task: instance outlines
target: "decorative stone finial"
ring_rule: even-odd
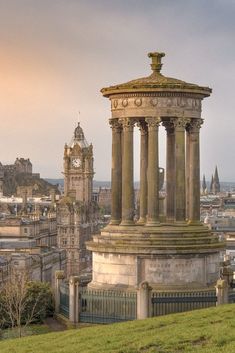
[[[163,56],[164,58],[165,54],[166,53],[160,52],[150,52],[152,53],[148,53],[148,57],[152,58],[151,69],[152,67],[153,72],[160,72],[162,65],[161,60]]]

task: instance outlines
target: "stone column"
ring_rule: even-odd
[[[203,119],[191,119],[190,123],[187,126],[187,134],[188,146],[189,150],[188,152],[189,156],[188,169],[189,167],[188,173],[189,177],[188,188],[188,219],[190,224],[194,224],[200,223],[200,152],[199,133],[200,127],[203,122]]]
[[[190,136],[188,132],[188,127],[187,125],[186,132],[187,130],[186,135],[186,218],[188,221],[189,217],[189,202],[190,204],[189,197],[189,190],[190,170]]]
[[[176,222],[185,222],[186,216],[186,194],[185,187],[186,189],[185,180],[185,128],[190,119],[180,118],[172,118],[171,121],[174,125],[175,129],[175,218]]]
[[[112,130],[112,162],[111,187],[112,191],[111,218],[110,224],[117,225],[121,223],[121,219],[122,186],[122,130],[121,125],[118,121],[118,119],[110,119],[110,123]]]
[[[166,146],[166,200],[166,217],[167,221],[174,221],[175,217],[175,135],[174,126],[171,122],[167,121],[162,124],[165,126],[166,132],[166,139],[167,137]]]
[[[228,293],[229,288],[228,287],[227,281],[223,279],[219,279],[216,284],[216,292],[217,300],[216,305],[219,306],[217,305],[227,304],[229,302]]]
[[[148,125],[148,170],[147,175],[148,185],[147,196],[148,194],[147,205],[148,210],[147,219],[147,225],[152,226],[159,224],[159,183],[158,148],[158,129],[160,122],[160,118],[145,118]]]
[[[58,313],[59,313],[60,303],[60,285],[62,281],[65,277],[64,271],[60,270],[56,270],[58,271],[55,271],[55,312]]]
[[[138,125],[140,129],[140,201],[140,212],[139,216],[140,216],[138,223],[141,224],[145,224],[146,220],[147,210],[147,177],[148,155],[148,131],[146,122],[142,120],[138,122]]]
[[[3,195],[3,180],[0,180],[0,197],[4,196]]]
[[[78,323],[79,319],[79,290],[78,292],[79,286],[79,277],[77,276],[70,276],[69,283],[69,321],[72,323]]]
[[[134,216],[134,192],[133,169],[133,132],[135,120],[130,118],[123,118],[118,121],[122,123],[123,131],[123,144],[122,167],[122,220],[121,225],[130,225],[134,224],[133,218]]]
[[[151,292],[152,288],[149,286],[148,282],[142,282],[139,287],[137,293],[137,319],[145,319],[151,316],[150,313],[150,308]]]

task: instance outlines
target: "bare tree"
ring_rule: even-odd
[[[33,296],[35,297],[30,297],[28,289],[31,282],[29,280],[29,275],[26,271],[13,269],[9,277],[1,291],[2,302],[1,307],[3,320],[9,324],[10,324],[12,328],[17,327],[18,331],[18,336],[21,337],[22,335],[22,329],[29,325],[29,324],[33,322],[36,316],[40,315],[40,312],[44,310],[44,308],[38,305],[42,295],[40,291]]]

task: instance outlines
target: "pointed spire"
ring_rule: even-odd
[[[212,175],[210,187],[210,191],[212,194],[213,190],[214,182],[214,177],[212,173]]]
[[[216,195],[219,191],[220,193],[220,185],[218,173],[217,164],[215,168],[214,179],[214,190],[213,190]]]
[[[218,173],[217,164],[215,168],[214,179],[216,182],[219,181]]]
[[[202,189],[202,194],[205,195],[207,190],[207,186],[205,176],[205,174],[203,174]]]
[[[205,192],[206,187],[207,187],[206,183],[205,174],[203,174],[203,178],[202,187]]]

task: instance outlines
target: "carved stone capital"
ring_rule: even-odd
[[[112,130],[117,133],[121,132],[122,128],[122,126],[119,121],[118,119],[109,119],[109,123]]]
[[[164,126],[167,133],[168,134],[174,133],[174,124],[170,121],[163,121],[162,124]]]
[[[204,120],[202,119],[191,119],[187,126],[187,131],[190,133],[199,132],[199,130],[201,127],[201,126],[204,122]]]
[[[148,127],[146,122],[144,121],[146,120],[138,120],[137,123],[137,125],[139,128],[141,135],[147,135],[148,131]]]
[[[150,131],[157,130],[161,122],[161,118],[159,117],[148,117],[150,118],[146,118],[145,120],[148,125],[149,132]]]
[[[122,125],[124,131],[129,131],[129,132],[133,131],[134,126],[136,122],[136,120],[132,118],[120,118],[119,120],[118,118],[118,122]]]
[[[189,118],[179,117],[181,118],[172,118],[171,117],[170,122],[173,124],[175,129],[185,129],[188,124],[189,124],[191,119]]]
[[[56,279],[61,280],[65,278],[65,274],[63,270],[57,270],[56,272],[55,270],[55,275]]]
[[[78,283],[79,283],[79,276],[70,276],[69,281],[70,285],[74,285]]]

